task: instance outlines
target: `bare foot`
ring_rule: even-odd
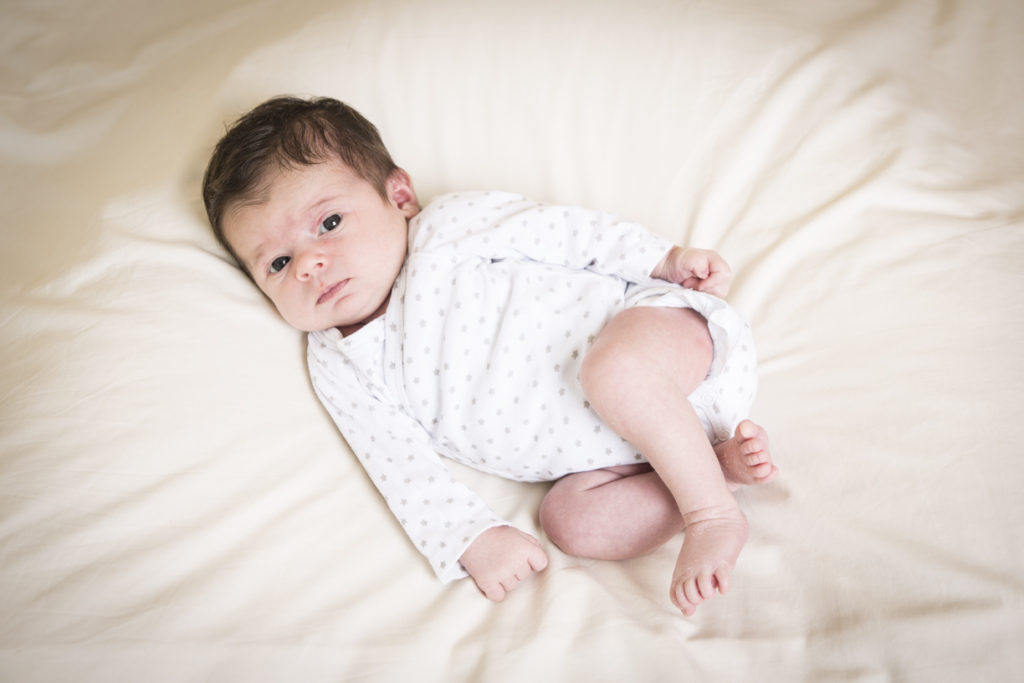
[[[748,536],[748,524],[746,518],[738,506],[728,508],[699,510],[684,515],[685,531],[683,544],[679,554],[673,575],[670,593],[672,601],[687,617],[695,613],[697,606],[714,595],[715,590],[724,595],[729,589],[731,572]]]
[[[714,448],[727,482],[732,490],[744,485],[761,484],[768,483],[776,477],[779,471],[772,461],[766,431],[760,426],[749,420],[744,420],[738,425],[734,436],[728,440],[717,445]]]

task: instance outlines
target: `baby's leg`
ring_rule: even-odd
[[[543,500],[540,509],[540,521],[549,539],[564,552],[573,556],[607,560],[620,560],[641,556],[656,550],[683,530],[683,521],[674,498],[660,478],[647,463],[586,471],[568,475],[556,482]]]
[[[558,480],[545,497],[540,508],[540,520],[550,540],[565,552],[573,556],[612,560],[628,559],[651,553],[683,530],[683,520],[672,494],[650,465],[645,463],[607,468],[570,474]],[[768,483],[778,474],[778,468],[771,462],[766,430],[749,420],[745,420],[738,425],[734,437],[713,447],[730,490],[746,485]]]
[[[727,485],[719,460],[687,398],[706,377],[712,358],[712,343],[704,318],[688,309],[641,307],[624,310],[610,321],[594,343],[581,368],[581,382],[592,407],[613,430],[639,448],[664,483],[676,505],[685,531],[684,541],[678,557],[670,591],[673,602],[688,616],[716,591],[728,591],[731,572],[748,535],[748,523]]]

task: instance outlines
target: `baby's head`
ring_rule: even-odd
[[[375,126],[352,108],[334,99],[278,97],[259,105],[231,126],[215,148],[203,181],[203,196],[210,223],[218,240],[276,306],[286,320],[301,330],[334,328],[354,329],[382,312],[405,255],[407,222],[419,209],[409,176],[394,163]]]
[[[203,182],[203,196],[210,223],[216,238],[229,253],[237,258],[234,248],[225,237],[223,221],[225,214],[237,204],[257,203],[264,200],[272,174],[281,170],[315,165],[330,160],[340,160],[373,186],[382,197],[386,197],[385,181],[397,168],[374,125],[354,109],[337,100],[329,98],[304,99],[283,96],[273,98],[257,106],[234,123],[218,143],[208,165]]]

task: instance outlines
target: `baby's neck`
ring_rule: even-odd
[[[390,299],[390,293],[388,296],[376,311],[362,321],[346,325],[338,326],[337,328],[343,337],[347,337],[361,330],[365,325],[381,316],[386,312]]]

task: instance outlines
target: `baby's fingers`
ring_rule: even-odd
[[[694,288],[698,290],[721,298],[727,295],[732,274],[728,271],[714,271],[706,279],[698,281]]]
[[[549,559],[545,551],[538,544],[534,551],[530,553],[527,559],[529,569],[533,572],[539,572],[544,570],[548,565]]]
[[[502,602],[511,588],[506,589],[501,580],[493,579],[494,580],[476,581],[477,586],[487,599],[496,602]]]

